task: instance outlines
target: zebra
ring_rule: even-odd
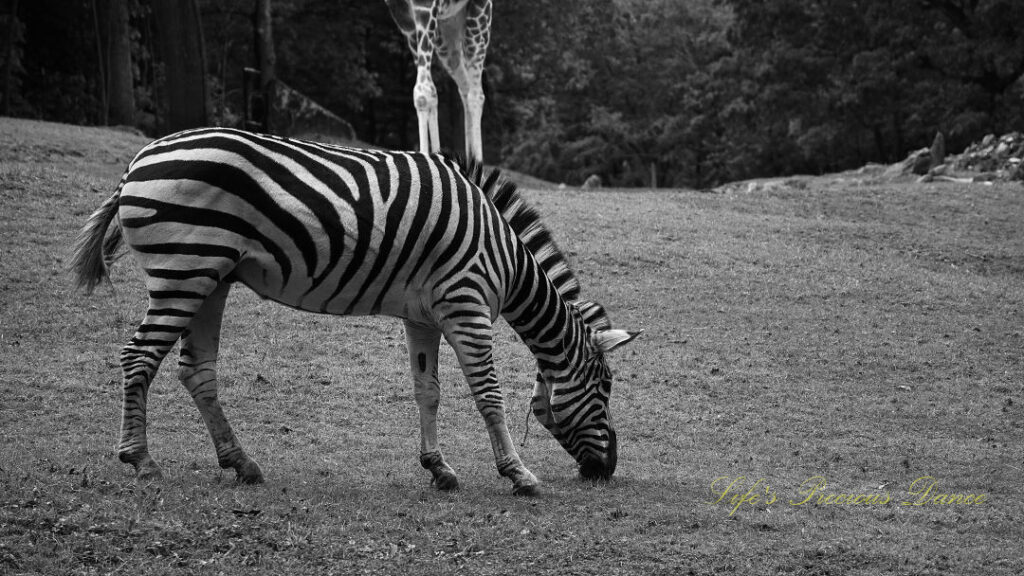
[[[436,416],[441,396],[436,367],[441,336],[451,345],[489,433],[498,472],[513,482],[513,494],[536,495],[540,481],[523,465],[507,429],[502,391],[492,362],[492,324],[502,315],[536,357],[538,372],[531,400],[532,413],[575,460],[582,479],[610,479],[617,464],[617,439],[609,409],[612,376],[605,354],[633,340],[640,333],[613,329],[603,307],[580,298],[580,285],[535,209],[528,205],[514,184],[495,169],[485,177],[479,163],[417,152],[393,152],[343,147],[225,128],[200,128],[169,135],[147,145],[131,160],[116,189],[87,220],[73,248],[72,267],[77,285],[90,294],[107,277],[111,258],[124,243],[143,272],[149,300],[145,317],[121,353],[123,404],[118,456],[143,481],[162,477],[161,469],[148,451],[146,424],[147,392],[163,358],[180,339],[178,378],[190,394],[211,435],[220,468],[233,468],[240,483],[262,483],[263,473],[238,442],[218,400],[216,368],[222,317],[231,284],[242,283],[262,297],[297,309],[334,315],[385,315],[403,319],[420,425],[420,462],[440,490],[459,488],[458,478],[438,447]]]

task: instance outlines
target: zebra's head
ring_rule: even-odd
[[[591,302],[575,302],[570,305],[571,320],[563,338],[569,362],[568,370],[564,372],[540,368],[532,401],[532,410],[538,420],[578,463],[581,477],[591,480],[608,479],[613,475],[617,462],[617,441],[609,406],[613,375],[606,361],[606,354],[633,340],[641,333],[612,329],[601,305]]]

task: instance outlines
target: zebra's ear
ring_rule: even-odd
[[[637,337],[642,334],[643,330],[635,331],[629,331],[614,329],[597,331],[594,335],[594,339],[595,343],[602,353],[608,353],[628,343]]]

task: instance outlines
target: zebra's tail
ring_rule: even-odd
[[[71,266],[75,279],[75,285],[90,294],[108,274],[107,267],[122,241],[121,226],[116,226],[108,236],[107,232],[118,211],[120,194],[125,183],[125,177],[123,177],[114,193],[92,214],[80,232],[73,248]]]

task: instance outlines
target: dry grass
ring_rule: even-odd
[[[66,250],[87,215],[106,197],[141,138],[121,133],[0,118],[0,574],[59,574],[269,573],[674,574],[1017,574],[1024,570],[1022,531],[1024,308],[1024,190],[1019,186],[893,185],[854,177],[794,179],[754,194],[671,191],[531,191],[564,249],[572,253],[587,296],[605,303],[618,327],[646,329],[645,336],[615,360],[619,375],[612,400],[621,444],[618,476],[610,484],[593,486],[576,480],[571,459],[535,424],[522,457],[545,484],[539,499],[513,499],[507,482],[496,477],[486,434],[449,349],[442,355],[442,443],[463,484],[460,493],[438,493],[417,463],[417,422],[400,323],[389,319],[328,317],[297,313],[235,289],[228,304],[221,367],[224,400],[235,430],[268,476],[265,486],[236,486],[230,473],[220,473],[199,415],[169,369],[161,373],[151,396],[151,446],[168,479],[140,487],[114,456],[120,400],[117,354],[145,310],[140,279],[128,259],[114,266],[113,285],[88,298],[69,291]],[[530,355],[505,327],[497,350],[514,436],[521,438],[533,371]],[[805,478],[825,476],[830,493],[890,492],[893,501],[884,505],[789,505]],[[988,494],[985,505],[900,506],[913,480],[927,474],[946,492]],[[715,478],[742,476],[768,484],[775,503],[709,504]]]

